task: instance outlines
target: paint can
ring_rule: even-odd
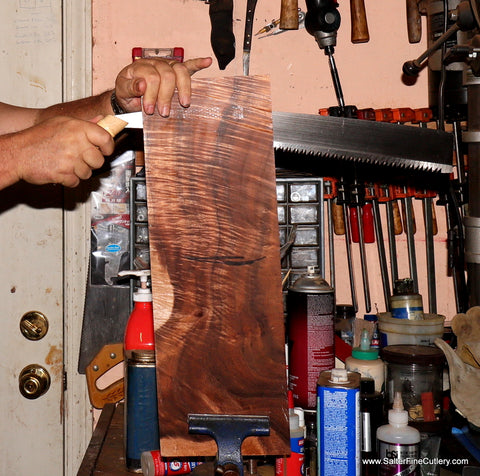
[[[306,273],[297,279],[289,289],[287,297],[287,326],[288,350],[289,387],[293,392],[295,405],[307,409],[316,409],[316,387],[319,374],[325,370],[331,370],[335,365],[334,340],[334,328],[335,304],[334,289],[316,272],[314,266],[309,266]]]
[[[323,371],[319,377],[317,387],[317,430],[318,452],[318,476],[359,476],[361,467],[360,454],[361,431],[360,416],[360,385],[361,375],[356,372],[350,372],[345,369],[335,368],[330,371]]]

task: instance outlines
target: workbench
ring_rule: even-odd
[[[131,476],[133,473],[126,470],[124,452],[124,403],[117,404],[106,404],[102,411],[79,470],[76,476],[92,476],[96,475],[109,476]],[[442,468],[439,476],[458,476],[459,472],[452,472]],[[453,439],[447,443],[450,448],[459,446]]]
[[[90,442],[78,472],[76,476],[91,476],[95,475],[112,476],[122,476],[133,475],[126,468],[124,453],[124,439],[123,435],[124,421],[124,403],[117,404],[106,404],[103,408]]]

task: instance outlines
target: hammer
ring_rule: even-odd
[[[281,0],[281,4],[280,21],[279,28],[283,30],[288,30],[299,29],[298,8],[298,0]]]
[[[369,41],[369,34],[367,21],[364,0],[350,0],[351,26],[351,42],[355,44],[360,43],[364,43]]]

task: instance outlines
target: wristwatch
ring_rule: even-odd
[[[111,106],[115,115],[121,114],[125,114],[127,111],[124,110],[118,103],[115,91],[114,89],[111,95]]]

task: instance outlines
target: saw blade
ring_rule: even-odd
[[[348,118],[297,113],[273,112],[274,147],[278,150],[321,158],[351,161],[361,164],[396,167],[431,172],[451,173],[453,169],[453,137],[451,133],[411,125],[385,123]]]

